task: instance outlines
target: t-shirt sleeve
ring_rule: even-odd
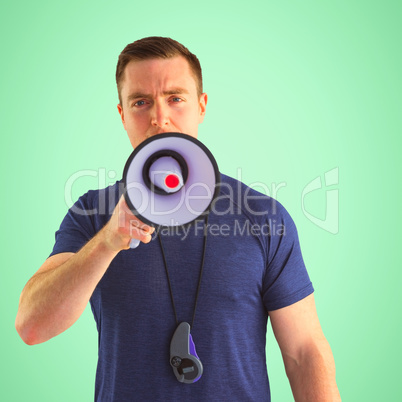
[[[268,259],[263,284],[263,301],[268,311],[279,309],[293,304],[311,294],[314,290],[304,263],[301,251],[296,227],[292,219],[286,210],[277,202],[278,213],[270,225],[271,229],[268,238]]]
[[[55,235],[55,243],[52,251],[49,257],[56,254],[66,252],[78,252],[96,233],[93,220],[94,210],[89,207],[88,202],[88,193],[79,198],[79,199],[68,211]]]

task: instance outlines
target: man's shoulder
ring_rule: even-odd
[[[243,213],[253,220],[257,217],[272,217],[274,214],[282,217],[289,215],[282,204],[270,196],[259,191],[252,187],[247,185],[241,181],[227,175],[221,173],[221,185],[220,197],[223,199],[227,198],[229,202],[235,205],[243,211]],[[251,185],[263,189],[268,187],[260,182],[256,182]]]
[[[265,183],[257,181],[252,183],[250,186],[239,180],[225,174],[221,173],[221,183],[223,190],[230,188],[239,191],[243,194],[254,196],[259,196],[262,201],[269,201],[274,199],[268,195],[263,193],[259,191],[254,188],[255,187],[263,189],[263,188],[267,189]]]
[[[73,209],[79,209],[85,211],[93,211],[94,213],[105,214],[111,213],[116,205],[124,189],[123,186],[123,182],[120,180],[112,184],[107,187],[99,189],[93,189],[89,190],[80,197],[71,208]]]

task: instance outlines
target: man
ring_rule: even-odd
[[[122,195],[121,182],[102,190],[88,192],[70,209],[56,235],[56,243],[50,256],[28,282],[21,295],[15,327],[23,340],[30,345],[44,342],[69,328],[79,317],[90,300],[99,333],[99,356],[96,380],[95,399],[99,401],[237,400],[242,401],[270,400],[265,357],[266,328],[269,315],[296,401],[331,401],[340,399],[335,380],[335,367],[329,346],[321,330],[314,305],[313,290],[302,259],[294,223],[283,207],[273,200],[222,174],[222,189],[207,222],[200,220],[194,223],[188,233],[184,230],[155,233],[154,228],[143,223],[131,213]],[[137,41],[127,46],[120,55],[116,73],[119,101],[118,110],[125,129],[134,148],[146,139],[165,132],[181,132],[196,138],[206,110],[207,96],[202,90],[201,68],[197,58],[182,45],[168,38],[151,37]],[[193,384],[181,384],[175,377],[170,364],[169,345],[178,322],[191,322],[191,333],[204,368],[203,376]],[[146,243],[135,249],[128,249],[132,237]],[[212,234],[211,227],[222,229]]]

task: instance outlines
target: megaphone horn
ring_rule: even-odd
[[[189,224],[209,211],[212,203],[219,193],[220,173],[214,157],[207,147],[198,140],[188,135],[180,133],[162,133],[149,138],[136,147],[128,159],[124,169],[123,179],[125,188],[125,199],[132,212],[143,222],[155,226],[179,226]]]

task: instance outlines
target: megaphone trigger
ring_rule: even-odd
[[[132,238],[129,245],[131,249],[137,248],[139,246],[140,242],[140,240],[138,239]]]

